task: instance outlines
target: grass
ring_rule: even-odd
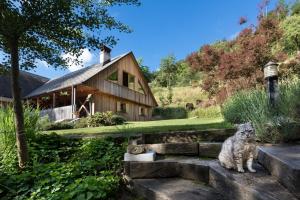
[[[162,120],[155,121],[137,122],[129,122],[123,125],[113,126],[107,126],[88,128],[71,129],[54,131],[48,131],[44,133],[49,133],[54,132],[61,135],[70,136],[80,137],[89,136],[105,136],[115,134],[121,134],[119,135],[125,134],[127,135],[143,133],[153,133],[173,131],[192,130],[220,129],[233,127],[228,123],[224,122],[223,118],[205,119],[193,118],[195,119],[184,119]]]
[[[193,103],[195,106],[196,100],[204,100],[208,99],[208,97],[206,93],[201,89],[201,87],[186,86],[184,87],[174,87],[172,88],[173,92],[173,103],[170,105],[168,106],[181,106],[185,107],[186,103]],[[168,92],[167,88],[158,87],[155,87],[151,88],[157,101],[158,101],[158,104],[161,105],[160,98],[158,97],[163,96],[165,99],[167,96]]]

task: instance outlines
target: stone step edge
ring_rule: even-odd
[[[153,151],[157,153],[155,154],[162,155],[182,155],[195,156],[213,158],[217,158],[218,155],[221,150],[222,146],[222,143],[216,142],[201,142],[197,143],[167,143],[151,144],[129,145],[128,144],[127,151],[129,154],[134,147],[140,148],[140,152],[142,148],[146,151]]]
[[[261,195],[258,191],[252,188],[245,188],[243,184],[229,178],[225,177],[212,167],[214,166],[209,163],[216,163],[216,161],[209,161],[201,163],[201,162],[190,163],[182,161],[173,161],[169,160],[167,161],[145,162],[131,162],[137,166],[141,164],[134,172],[135,176],[130,174],[130,170],[128,175],[133,179],[146,178],[173,178],[177,177],[190,180],[202,182],[208,184],[219,191],[221,191],[219,187],[218,183],[213,184],[212,179],[213,173],[218,174],[214,176],[219,176],[219,180],[221,178],[223,184],[226,185],[222,187],[233,187],[237,189],[242,189],[250,193],[256,197],[256,199],[266,199],[259,196],[264,196],[266,195]],[[290,196],[294,196],[288,190],[287,191]],[[140,172],[139,176],[137,176],[137,172]],[[149,169],[149,165],[153,165],[151,166],[149,171]],[[268,176],[272,177],[271,175]]]

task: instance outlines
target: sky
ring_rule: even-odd
[[[224,39],[233,39],[243,27],[237,24],[241,16],[248,18],[248,24],[256,24],[260,0],[211,0],[207,1],[203,0],[141,0],[141,6],[118,6],[110,9],[110,13],[120,21],[128,25],[134,32],[127,34],[128,33],[110,32],[119,39],[118,43],[112,49],[112,57],[131,51],[134,53],[135,57],[143,59],[143,65],[149,66],[152,71],[157,70],[161,59],[171,54],[175,56],[177,60],[184,59],[191,53],[198,50],[202,45],[207,44]],[[77,66],[70,63],[69,70],[55,70],[48,66],[46,62],[39,61],[38,68],[31,72],[50,78],[56,78],[72,71],[79,69],[82,66]],[[99,51],[91,52],[84,48],[81,58],[84,67],[94,64],[99,63]],[[276,1],[272,0],[269,9],[273,8]],[[62,56],[72,56],[67,54]]]

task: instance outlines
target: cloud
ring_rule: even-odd
[[[62,55],[62,58],[67,59],[69,59],[68,64],[67,62],[68,68],[71,72],[72,72],[80,69],[89,64],[93,60],[93,56],[91,52],[87,49],[82,49],[82,53],[81,56],[78,57],[78,60],[82,62],[81,64],[77,64],[73,61],[77,58],[75,56],[69,53],[65,54]]]
[[[49,64],[45,61],[44,61],[37,59],[36,61],[36,65],[39,66],[47,68],[49,67]]]

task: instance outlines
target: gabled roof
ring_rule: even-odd
[[[35,89],[41,86],[49,80],[48,78],[44,77],[34,74],[24,71],[20,71],[19,76],[19,82],[21,89],[21,96],[22,98],[26,96]],[[1,75],[0,76],[0,97],[12,98],[11,80],[11,76],[10,73],[6,73]]]
[[[122,58],[131,53],[132,52],[128,52],[128,53],[112,58],[110,62],[109,62],[104,65],[102,63],[93,65],[89,67],[86,67],[76,71],[70,73],[58,78],[50,80],[43,85],[39,87],[26,96],[26,98],[28,98],[40,95],[45,93],[49,93],[55,91],[77,85],[82,83],[89,79],[95,75],[113,64]]]

